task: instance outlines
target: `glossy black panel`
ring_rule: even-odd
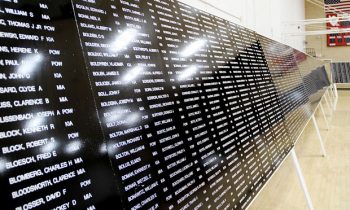
[[[350,69],[349,71],[350,66],[349,63],[343,62],[339,62],[337,63],[333,63],[331,64],[332,74],[332,78],[334,83],[349,83],[350,81]]]
[[[1,1],[1,18],[4,24],[0,25],[1,35],[1,101],[0,134],[1,144],[0,168],[1,204],[3,209],[30,209],[35,208],[46,209],[58,206],[81,209],[85,209],[89,207],[104,208],[109,201],[118,202],[113,176],[107,155],[103,153],[103,138],[96,112],[82,55],[79,38],[70,1],[48,1],[44,4],[40,1]]]
[[[257,34],[253,31],[174,0],[127,1],[121,0],[62,0],[58,1],[8,0],[0,2],[0,70],[0,103],[1,143],[0,169],[1,199],[5,209],[182,209],[246,209],[292,148],[310,116],[329,84],[326,73],[321,63],[292,48]]]

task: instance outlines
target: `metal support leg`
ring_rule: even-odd
[[[322,103],[319,104],[321,105],[319,105],[324,118],[327,128],[328,131],[329,129],[329,125],[324,109]]]
[[[323,99],[324,98],[325,99],[327,106],[329,108],[331,115],[333,111],[333,110],[326,96],[324,95]]]
[[[338,99],[338,95],[337,91],[336,84],[332,84],[332,91],[333,89],[332,93],[334,94],[334,110],[336,110]]]
[[[329,98],[330,106],[331,106],[334,111],[335,109],[335,102],[332,97],[330,93],[329,92],[330,87],[329,89],[328,87],[325,95],[325,97],[328,97]]]
[[[300,165],[295,152],[294,147],[291,151],[291,156],[295,167],[300,184],[304,193],[304,195],[306,199],[309,210],[314,210],[314,209],[311,198],[306,185],[305,180],[302,173]]]
[[[336,99],[336,96],[337,98],[335,91],[335,87],[333,83],[330,87],[331,94],[334,99]]]
[[[329,97],[329,91],[330,87],[327,87],[326,91],[325,92],[328,97]]]
[[[334,93],[336,97],[337,99],[338,97],[338,93],[337,89],[336,84],[333,84],[333,87]]]
[[[326,155],[325,147],[324,146],[323,141],[319,128],[317,124],[317,122],[314,115],[312,115],[312,121],[316,130],[317,135],[320,143],[322,155],[324,158]]]

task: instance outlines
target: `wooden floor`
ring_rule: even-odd
[[[315,210],[350,210],[350,91],[339,91],[339,98],[336,112],[331,116],[327,116],[330,123],[330,129],[327,133],[325,122],[320,111],[317,113],[316,118],[319,125],[327,153],[325,158],[321,157],[320,147],[315,130],[311,122],[308,125],[296,146],[296,151],[314,206]],[[253,203],[248,210],[306,210],[308,209],[304,195],[299,183],[294,166],[289,156],[283,164]],[[330,113],[325,103],[324,105],[327,113]]]

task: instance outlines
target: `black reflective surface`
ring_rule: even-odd
[[[349,83],[350,81],[350,72],[349,67],[350,69],[350,64],[346,62],[335,62],[337,63],[332,63],[331,66],[332,75],[332,79],[334,83]]]
[[[9,0],[0,2],[0,148],[0,194],[3,209],[230,209],[246,209],[249,204],[289,152],[324,92],[323,88],[329,85],[326,73],[321,63],[294,49],[257,34],[245,28],[173,0],[130,1],[116,0],[62,0],[58,1],[18,0]]]

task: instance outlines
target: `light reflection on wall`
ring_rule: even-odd
[[[178,80],[182,81],[187,79],[191,77],[192,77],[195,73],[196,75],[197,69],[198,71],[197,66],[192,66],[190,67],[189,67],[181,72],[179,76],[178,75]]]
[[[107,124],[107,126],[113,127],[119,125],[127,124],[131,125],[136,123],[139,119],[140,121],[140,115],[138,112],[134,112],[128,113],[118,112],[120,113],[117,113],[108,117],[106,117],[105,121]]]
[[[187,57],[189,57],[193,55],[197,52],[199,51],[206,46],[207,40],[203,39],[199,39],[191,43],[187,46],[186,47],[185,49],[180,52],[180,56]]]
[[[125,114],[126,111],[129,111],[118,107],[114,109],[111,113],[114,113],[107,116],[105,116],[105,121],[106,123],[111,122],[118,121],[116,120],[122,119],[122,118]]]
[[[6,161],[7,163],[6,159],[2,158],[0,158],[0,173],[3,173],[6,169]]]
[[[220,162],[224,159],[220,157],[217,153],[213,153],[211,156],[201,161],[201,165],[204,167],[208,168],[215,167],[215,165],[220,163]]]
[[[138,121],[140,120],[140,114],[136,112],[132,112],[134,113],[130,113],[127,117],[127,124],[131,124],[130,125],[134,124]]]
[[[76,141],[73,141],[67,144],[66,149],[65,147],[65,152],[69,154],[73,154],[79,150],[80,150],[80,149],[82,146],[81,142],[78,140],[74,140]]]
[[[16,73],[25,74],[29,74],[36,70],[39,65],[40,65],[43,60],[43,58],[42,54],[38,53],[40,54],[30,55],[26,56],[22,61],[22,63],[17,70],[18,72]]]
[[[304,96],[303,97],[303,93],[299,91],[296,91],[292,93],[290,97],[292,100],[301,101],[302,101]]]
[[[139,77],[144,70],[144,68],[140,66],[137,66],[127,71],[123,77],[122,80],[125,84],[127,84],[133,81]]]
[[[138,34],[138,31],[135,29],[127,29],[122,32],[117,37],[111,44],[111,46],[110,50],[113,52],[118,52],[126,49],[129,44],[134,40],[135,40]]]
[[[41,151],[42,153],[51,152],[57,148],[58,147],[58,143],[55,141],[54,141],[47,143],[47,144],[42,147],[41,146]]]
[[[107,154],[107,152],[108,152],[106,143],[102,143],[99,148],[100,155],[101,154]]]
[[[36,117],[32,119],[28,121],[27,120],[26,127],[30,127],[33,128],[43,124],[45,121],[46,120],[42,117]]]

